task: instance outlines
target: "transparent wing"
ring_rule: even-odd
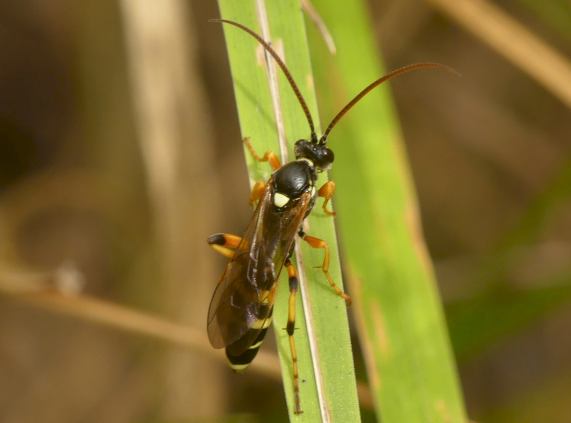
[[[272,183],[270,179],[245,233],[232,258],[228,264],[215,291],[209,307],[207,327],[210,341],[213,347],[221,348],[237,342],[246,350],[257,337],[263,328],[269,326],[267,320],[271,318],[275,286],[284,263],[292,247],[294,239],[311,203],[311,195],[307,193],[285,210],[279,211],[272,205],[271,200],[273,196]]]

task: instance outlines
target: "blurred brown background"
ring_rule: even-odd
[[[206,20],[219,15],[214,1],[166,2],[180,13],[161,15],[161,6],[150,6],[146,16],[136,14],[136,1],[27,0],[0,3],[0,289],[0,413],[1,422],[55,422],[200,421],[232,413],[266,413],[263,418],[286,419],[280,382],[253,372],[236,378],[212,354],[187,349],[43,308],[22,298],[19,292],[53,289],[54,283],[72,287],[83,284],[83,293],[203,330],[208,301],[224,264],[204,243],[209,234],[220,231],[240,233],[249,218],[247,181],[222,32]],[[470,416],[479,422],[571,422],[568,398],[571,387],[571,212],[571,120],[567,103],[442,10],[444,1],[370,1],[371,19],[387,69],[420,60],[450,64],[464,75],[458,82],[435,77],[443,85],[420,86],[414,77],[392,84],[417,187],[428,245],[434,259]],[[507,0],[494,3],[561,55],[569,66],[571,51],[571,4],[564,1]],[[145,74],[138,71],[151,56],[167,66]],[[159,86],[165,72],[178,88]],[[157,21],[141,37],[139,23]],[[170,28],[172,40],[161,36],[161,26]],[[159,81],[148,93],[143,88],[148,81]],[[530,50],[529,61],[541,59]]]

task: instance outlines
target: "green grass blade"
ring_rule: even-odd
[[[283,329],[286,325],[288,289],[285,275],[281,276],[274,314],[274,321],[290,418],[296,421],[324,421],[355,422],[360,420],[345,303],[332,292],[318,266],[323,261],[323,254],[305,246],[301,247],[303,260],[302,272],[307,283],[302,288],[304,300],[304,313],[299,300],[295,337],[298,349],[303,414],[294,416],[292,402],[291,362],[288,339]],[[248,35],[233,27],[225,27],[225,32],[242,134],[249,137],[259,153],[269,150],[280,151],[265,67],[256,53],[258,46]],[[298,1],[267,2],[267,15],[272,41],[278,50],[283,46],[285,60],[316,118],[317,108],[312,86],[311,71],[303,19]],[[284,78],[279,74],[279,83],[283,120],[291,157],[292,145],[297,139],[309,137],[309,130],[301,108]],[[308,232],[328,242],[331,248],[332,259],[330,273],[342,287],[333,219],[329,218],[317,207],[308,220]],[[256,5],[263,2],[236,0],[219,0],[222,17],[240,22],[260,33],[260,23]],[[270,174],[269,167],[255,163],[246,155],[248,166],[252,180],[266,180]],[[323,176],[318,183],[326,181]]]
[[[335,202],[339,215],[338,224],[352,283],[352,294],[356,303],[354,308],[360,328],[360,335],[377,412],[384,423],[465,422],[466,418],[456,372],[430,260],[426,253],[418,221],[417,208],[397,121],[386,86],[373,92],[345,117],[329,138],[330,146],[336,151],[336,162],[332,173],[338,189]],[[312,30],[314,68],[324,116],[330,117],[363,87],[383,73],[377,59],[378,51],[374,44],[371,30],[362,2],[347,2],[339,0],[315,0],[314,5],[321,14],[337,44],[337,55],[331,58],[316,32]],[[423,78],[428,84],[431,78],[449,77],[433,71],[405,76],[400,83],[405,83],[406,78]]]

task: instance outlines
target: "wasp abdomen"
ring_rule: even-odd
[[[264,322],[264,327],[258,334],[252,343],[244,351],[243,339],[248,337],[249,333],[247,332],[243,338],[226,347],[225,351],[230,367],[237,372],[245,370],[256,356],[259,349],[262,344],[268,328],[271,323],[271,318],[267,318]]]

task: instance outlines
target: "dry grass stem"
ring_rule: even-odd
[[[569,107],[571,107],[571,63],[557,51],[541,40],[535,35],[496,6],[485,0],[428,0],[428,2],[449,16],[493,48],[537,81]]]
[[[184,326],[154,315],[116,304],[84,295],[67,295],[46,288],[52,283],[43,276],[38,274],[29,276],[13,276],[1,275],[0,280],[0,294],[48,311],[82,320],[104,325],[113,328],[171,343],[177,346],[189,349],[215,358],[221,361],[225,361],[224,354],[211,348],[204,334],[195,328]],[[281,377],[277,357],[268,353],[260,352],[251,367],[253,371],[279,381]]]
[[[221,350],[213,350],[203,333],[195,328],[184,326],[154,315],[85,295],[67,295],[48,288],[53,285],[50,274],[37,273],[24,275],[16,274],[4,274],[0,276],[0,295],[23,302],[42,309],[59,314],[152,338],[213,357],[222,362],[227,361]],[[260,351],[250,367],[252,371],[277,381],[281,380],[280,366],[276,355]],[[368,409],[372,409],[372,399],[369,387],[362,383],[358,383],[358,389],[360,404]]]
[[[316,26],[324,41],[327,47],[331,54],[336,54],[336,46],[334,40],[325,23],[318,12],[313,5],[310,0],[301,0],[302,8],[307,15]]]
[[[204,327],[204,299],[210,294],[212,286],[200,282],[217,279],[218,274],[209,258],[212,253],[204,241],[207,235],[191,225],[193,221],[202,222],[205,226],[216,220],[217,210],[202,198],[214,199],[218,191],[216,172],[210,164],[214,163],[211,120],[205,106],[206,98],[198,63],[197,39],[187,3],[180,0],[166,0],[158,2],[141,2],[137,0],[120,0],[126,40],[136,128],[142,156],[149,196],[158,266],[161,283],[156,285],[162,298],[162,308],[169,317],[190,327]],[[163,390],[167,415],[211,415],[224,406],[226,383],[222,376],[226,370],[218,366],[200,362],[184,355],[169,352],[165,357],[165,385]],[[189,383],[190,377],[209,378],[210,382],[205,386]]]

